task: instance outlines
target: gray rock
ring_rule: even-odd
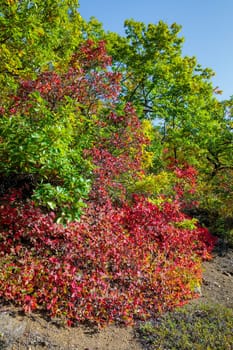
[[[0,345],[1,349],[7,349],[7,347],[11,345],[21,337],[22,337],[26,329],[27,324],[26,321],[21,320],[17,319],[10,315],[6,312],[0,312]]]

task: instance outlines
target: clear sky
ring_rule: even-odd
[[[196,56],[198,61],[202,66],[211,68],[215,71],[216,75],[213,81],[214,87],[218,86],[223,92],[221,99],[228,99],[233,93],[233,0],[79,0],[80,6],[79,11],[83,18],[87,20],[92,16],[96,17],[103,25],[104,29],[124,34],[124,20],[130,18],[147,23],[157,23],[160,19],[169,24],[176,22],[182,26],[181,35],[185,37],[185,42],[183,50],[183,54],[191,56]]]

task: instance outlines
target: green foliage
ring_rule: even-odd
[[[232,169],[226,169],[218,170],[214,176],[210,178],[205,181],[200,181],[197,190],[196,197],[199,202],[200,211],[201,210],[205,212],[205,218],[203,218],[207,227],[215,234],[226,241],[227,244],[233,245],[233,173]]]
[[[82,198],[86,198],[90,188],[90,181],[91,167],[87,160],[83,158],[84,141],[82,136],[77,142],[76,132],[82,130],[78,128],[80,122],[75,122],[73,112],[73,106],[67,102],[65,106],[60,108],[56,111],[51,111],[44,100],[37,94],[33,94],[33,106],[31,106],[28,115],[15,113],[17,115],[3,116],[0,120],[0,132],[2,139],[0,146],[0,152],[2,161],[0,165],[0,173],[8,177],[13,177],[19,174],[29,174],[34,178],[35,191],[33,197],[38,204],[57,211],[59,217],[65,217],[70,220],[77,219],[80,215],[80,209],[84,206]],[[88,145],[88,135],[86,134],[85,144]],[[81,175],[85,173],[85,178]]]
[[[174,180],[176,178],[172,174],[165,171],[161,171],[160,173],[156,175],[154,174],[150,174],[142,176],[138,181],[131,185],[130,190],[133,193],[140,193],[150,197],[151,199],[162,195],[166,196],[171,195],[174,193],[172,189]]]
[[[140,338],[147,349],[159,349],[163,350],[167,349],[178,350],[231,350],[233,341],[233,310],[217,304],[215,305],[204,305],[180,308],[173,312],[164,315],[152,322],[144,323],[139,326],[138,331]]]
[[[138,115],[143,119],[147,118],[152,119],[156,130],[160,131],[160,141],[155,144],[158,152],[159,144],[168,149],[171,156],[182,161],[186,161],[203,169],[209,166],[206,156],[211,158],[211,153],[216,153],[215,148],[222,144],[219,137],[230,137],[225,135],[225,124],[222,106],[214,96],[218,91],[213,88],[211,79],[214,74],[211,70],[202,68],[195,57],[182,57],[182,47],[184,39],[180,37],[180,26],[175,23],[170,26],[161,21],[156,24],[151,24],[147,26],[143,23],[128,19],[125,23],[126,38],[109,32],[106,36],[109,53],[113,58],[114,69],[122,73],[122,99],[131,102],[136,106]],[[221,147],[222,152],[225,147]],[[154,158],[158,160],[159,156]]]
[[[68,61],[74,50],[80,43],[82,32],[81,30],[83,21],[77,10],[78,6],[78,0],[69,0],[61,1],[57,0],[33,1],[25,0],[21,1],[15,0],[2,0],[0,6],[0,42],[1,46],[0,55],[0,79],[1,95],[7,97],[9,89],[15,88],[19,79],[33,77],[39,72],[57,65],[63,69]]]

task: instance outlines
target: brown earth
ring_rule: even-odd
[[[58,320],[48,321],[37,315],[25,316],[20,314],[15,308],[11,307],[6,308],[2,306],[0,309],[0,349],[11,350],[107,350],[141,350],[144,348],[136,337],[133,327],[121,327],[112,326],[99,330],[82,326],[74,328],[63,327]],[[197,300],[193,301],[194,304],[212,302],[222,304],[233,309],[233,250],[229,250],[222,255],[215,251],[213,260],[203,264],[204,271],[203,276],[203,284],[201,290],[201,297]]]

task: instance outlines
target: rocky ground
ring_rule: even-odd
[[[52,350],[142,350],[143,346],[135,335],[134,329],[130,327],[119,327],[111,326],[100,331],[95,329],[86,327],[68,328],[61,325],[58,320],[47,321],[38,315],[25,316],[20,314],[14,307],[0,306],[0,350],[43,350],[47,349]],[[233,309],[233,249],[226,252],[215,252],[213,260],[206,262],[203,266],[204,270],[203,283],[201,291],[202,295],[199,299],[192,303],[205,303],[212,302],[222,304]]]

